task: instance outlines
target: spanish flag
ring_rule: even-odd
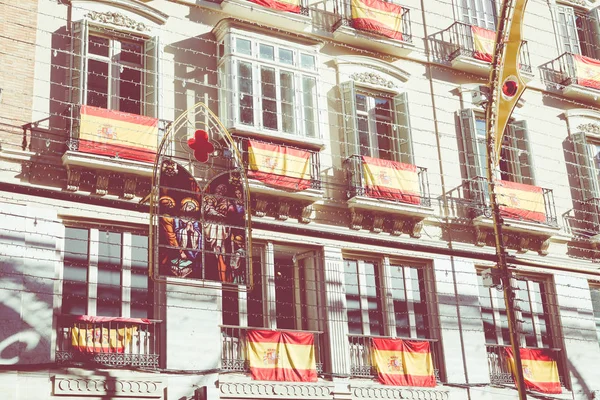
[[[600,89],[600,61],[595,59],[579,55],[573,55],[574,62],[576,70],[577,80],[577,84],[584,86],[597,89]]]
[[[310,152],[305,150],[295,149],[286,146],[271,144],[252,140],[248,140],[248,145],[249,169],[248,176],[252,178],[257,179],[267,184],[293,190],[304,190],[310,187],[311,181],[311,175]]]
[[[99,327],[88,324],[83,325],[76,323],[71,329],[72,347],[78,351],[90,353],[123,353],[125,348],[131,341],[133,334],[137,331],[137,327],[133,326],[111,329],[104,327]]]
[[[543,194],[543,189],[540,187],[524,184],[500,180],[496,182],[496,193],[501,215],[507,218],[517,219],[538,222],[546,222],[545,204]]]
[[[543,393],[556,394],[562,393],[558,370],[557,362],[553,357],[551,351],[544,349],[520,349],[520,353],[522,362],[525,385],[528,389]],[[506,349],[509,365],[514,374],[515,368],[515,363],[513,355],[512,348],[508,347]]]
[[[262,6],[280,11],[285,11],[295,13],[300,13],[301,9],[301,4],[300,0],[250,0],[250,1],[254,3]]]
[[[473,38],[474,52],[473,57],[477,59],[491,63],[493,58],[495,41],[496,39],[496,34],[494,31],[475,26],[471,26],[471,29]]]
[[[417,167],[413,165],[386,160],[362,156],[364,181],[367,195],[371,197],[394,200],[398,200],[401,202],[413,204],[420,204],[420,190]]]
[[[404,386],[435,387],[436,383],[431,352],[430,349],[430,343],[426,341],[412,341],[400,339],[394,339],[372,338],[373,358],[373,364],[377,371],[380,382],[387,385]]]
[[[253,379],[258,380],[305,382],[317,382],[317,377],[314,344],[314,337],[313,333],[257,330],[251,330],[247,332],[248,350],[248,357],[250,369]]]
[[[154,162],[158,139],[158,119],[149,117],[83,105],[80,112],[79,145],[79,151],[128,159],[149,162]]]
[[[353,27],[357,29],[374,32],[393,39],[399,40],[403,40],[402,31],[402,14],[403,8],[396,4],[379,0],[351,0],[351,14]]]

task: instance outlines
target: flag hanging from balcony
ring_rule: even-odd
[[[148,319],[130,318],[96,317],[92,316],[80,316],[75,318],[75,322],[71,328],[71,343],[73,348],[81,352],[94,353],[123,353],[137,331],[137,325],[143,324],[146,325],[150,323]]]
[[[158,140],[158,119],[149,117],[84,105],[80,109],[79,151],[89,153],[140,161],[154,162]]]
[[[259,5],[280,11],[284,11],[296,13],[300,13],[301,9],[301,4],[300,0],[249,0],[252,2]]]
[[[477,59],[491,63],[493,58],[496,33],[494,31],[475,26],[471,26],[471,29],[473,38],[474,52],[473,57]]]
[[[258,380],[282,381],[315,382],[317,378],[314,344],[314,337],[313,333],[257,330],[249,330],[247,334],[248,346],[248,358],[250,369],[253,379]]]
[[[579,55],[573,55],[575,65],[575,69],[577,77],[577,83],[580,85],[596,89],[600,89],[600,61],[595,59]]]
[[[409,386],[432,387],[436,386],[432,357],[430,349],[430,343],[426,341],[412,341],[400,339],[392,339],[372,338],[373,356],[373,366],[376,368],[379,380],[382,384],[400,386]]]
[[[379,0],[351,0],[351,14],[353,27],[357,29],[374,32],[396,40],[403,40],[402,29],[402,16],[403,8],[396,4]]]
[[[311,175],[310,152],[305,150],[295,149],[285,146],[249,140],[248,145],[249,168],[248,175],[251,178],[257,179],[267,184],[293,190],[304,190],[310,187],[311,181]]]
[[[520,353],[522,362],[525,385],[528,389],[544,393],[554,394],[558,394],[562,393],[557,363],[553,356],[551,351],[547,349],[520,349]],[[514,374],[515,368],[515,363],[513,355],[512,348],[508,347],[506,349],[510,369]]]
[[[413,165],[386,160],[362,156],[363,172],[366,194],[371,197],[393,200],[397,200],[401,202],[413,204],[420,204],[420,188],[417,167]]]
[[[546,222],[545,204],[544,200],[543,191],[541,187],[506,181],[496,181],[496,193],[501,215],[507,218],[518,219],[536,222]]]

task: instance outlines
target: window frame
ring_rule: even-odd
[[[495,31],[498,12],[496,0],[458,0],[457,2],[458,14],[460,17],[461,22],[471,25]]]
[[[600,282],[596,281],[590,281],[589,284],[592,307],[593,318],[595,322],[597,338],[599,346],[600,346]],[[597,292],[597,307],[594,307],[595,302],[594,299],[594,292]]]
[[[66,312],[65,302],[70,296],[65,290],[65,283],[70,282],[84,282],[65,279],[64,274],[67,262],[65,255],[68,250],[66,241],[68,240],[67,229],[79,229],[87,231],[86,277],[85,284],[86,289],[85,310],[83,315],[100,316],[108,315],[98,315],[98,294],[100,262],[100,236],[103,232],[120,234],[120,258],[119,262],[120,284],[120,309],[118,317],[130,318],[132,310],[132,292],[137,288],[132,285],[132,279],[135,274],[132,267],[133,260],[133,236],[139,236],[148,238],[147,230],[140,227],[121,227],[103,226],[74,222],[65,222],[62,250],[63,267],[61,271],[62,284],[60,289],[61,299],[60,310],[63,315],[76,315]],[[148,292],[148,302],[146,310],[146,315],[141,318],[152,318],[154,311],[154,305],[151,299],[153,292],[152,282],[147,271],[145,275],[147,279],[146,291]]]
[[[599,40],[598,34],[600,30],[597,17],[597,9],[593,9],[589,11],[581,8],[563,4],[557,4],[556,15],[557,29],[561,47],[564,52],[595,58],[598,58],[598,52],[595,48]]]

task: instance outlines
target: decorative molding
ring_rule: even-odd
[[[106,174],[101,173],[97,173],[95,191],[97,195],[102,196],[106,195],[108,192],[109,180],[109,176]]]
[[[481,247],[485,246],[487,242],[488,231],[484,229],[477,226],[475,228],[475,245]]]
[[[372,386],[368,387],[352,387],[353,399],[402,399],[445,400],[449,399],[449,392],[440,390],[422,389],[394,388],[379,387]]]
[[[307,224],[311,222],[314,209],[314,208],[312,204],[301,208],[301,210],[299,218],[299,222]]]
[[[258,198],[255,203],[254,210],[254,214],[258,217],[265,217],[266,215],[266,210],[268,202],[264,199]]]
[[[137,185],[137,181],[135,177],[126,177],[124,181],[123,196],[125,199],[130,200],[134,198]]]
[[[102,396],[123,397],[160,398],[164,393],[164,385],[162,381],[152,379],[142,379],[138,380],[132,379],[123,379],[115,377],[104,377],[76,378],[69,376],[54,376],[54,395],[61,395],[91,396],[98,397]]]
[[[372,231],[375,233],[381,233],[383,230],[384,216],[382,215],[377,215],[377,214],[373,216],[373,224]]]
[[[147,25],[141,22],[136,21],[133,19],[117,12],[105,12],[91,11],[85,16],[94,21],[109,24],[135,30],[142,32],[150,31],[151,28]]]
[[[238,383],[220,382],[219,389],[221,393],[221,398],[227,398],[231,397],[238,398],[250,398],[254,399],[258,397],[279,398],[301,398],[305,400],[312,399],[316,400],[321,399],[333,399],[333,385],[329,386],[316,384],[309,384],[305,385],[299,384],[271,383],[263,383],[241,382]]]
[[[397,236],[401,235],[403,231],[405,223],[405,220],[400,218],[395,218],[392,225],[391,232],[392,235]]]
[[[424,225],[423,220],[416,220],[412,219],[410,223],[410,231],[409,233],[411,237],[416,238],[420,238],[421,236],[421,232],[423,228]]]
[[[290,210],[290,203],[287,201],[282,201],[282,199],[279,203],[278,212],[277,218],[280,220],[285,221],[289,218]]]
[[[353,208],[351,211],[351,219],[350,228],[354,230],[358,230],[362,229],[363,213],[356,211]]]
[[[81,170],[80,170],[76,168],[69,168],[71,167],[67,168],[67,185],[66,190],[74,192],[79,190],[79,187],[81,175]]]
[[[369,72],[364,72],[360,73],[354,73],[349,77],[357,82],[369,84],[376,85],[392,89],[396,88],[398,86],[393,82],[386,79],[380,75],[375,73]]]
[[[577,126],[577,130],[578,128],[581,132],[592,133],[590,134],[600,135],[600,125],[599,125],[595,123],[585,123],[587,124],[582,124]]]

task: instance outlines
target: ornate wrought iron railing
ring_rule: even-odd
[[[479,176],[465,182],[467,192],[471,201],[471,217],[474,218],[482,215],[491,218],[492,212],[489,195],[487,178]],[[553,189],[542,188],[543,194],[545,213],[545,224],[554,227],[558,227],[558,221],[553,193]]]
[[[372,378],[375,376],[376,372],[372,362],[372,336],[356,335],[349,335],[348,337],[349,343],[351,376],[355,377]],[[438,358],[440,353],[437,340],[427,339],[415,339],[405,338],[406,340],[417,341],[425,341],[430,342],[435,377],[437,382],[441,382],[441,378],[440,371],[438,366],[441,365],[441,360]]]
[[[580,82],[579,78],[583,75],[583,71],[578,70],[578,64],[575,60],[576,54],[565,52],[557,58],[544,64],[539,67],[542,75],[542,81],[563,87],[571,85],[575,85],[588,86],[594,88],[594,86],[590,86],[588,82]]]
[[[320,170],[320,153],[318,151],[286,145],[286,147],[307,152],[310,153],[310,170],[311,188],[317,190],[321,189]],[[273,144],[269,142],[237,136],[234,136],[234,140],[236,141],[238,149],[241,154],[246,172],[250,166],[249,162],[248,145],[250,140],[255,142]]]
[[[514,384],[514,380],[506,350],[506,348],[510,348],[510,346],[500,345],[486,345],[488,364],[490,376],[490,382],[493,384]],[[564,387],[563,372],[564,371],[561,356],[560,349],[544,349],[551,352],[553,359],[557,361],[557,363],[561,385]]]
[[[353,20],[351,16],[352,15],[351,8],[351,0],[343,0],[340,8],[341,10],[341,18],[338,22],[333,25],[333,31],[337,30],[339,27],[344,26],[355,28]],[[403,7],[400,17],[401,19],[401,26],[402,42],[411,43],[413,42],[410,14],[410,9]],[[389,1],[390,3],[394,3],[393,1]]]
[[[355,155],[348,158],[345,162],[348,184],[347,196],[350,198],[357,196],[368,196],[363,167],[364,162],[361,156]],[[420,201],[420,206],[431,207],[431,202],[428,177],[426,168],[417,166],[417,172],[419,185]],[[402,201],[398,200],[388,199],[387,200],[401,203]]]
[[[263,328],[254,328],[234,326],[221,326],[222,344],[221,369],[226,371],[249,372],[249,366],[247,357],[248,351],[247,331],[254,329],[265,329]],[[314,337],[315,357],[317,373],[322,375],[323,371],[323,358],[321,352],[322,347],[321,342],[323,336],[322,332],[314,331],[300,331],[307,333],[312,333]]]
[[[158,368],[160,359],[159,349],[160,345],[159,336],[160,325],[161,321],[157,320],[144,320],[144,323],[134,322],[137,320],[123,318],[116,321],[96,322],[89,322],[81,321],[78,316],[63,315],[58,317],[58,327],[56,353],[56,362],[63,364],[70,364],[74,363],[93,364],[112,367],[131,367]],[[120,338],[122,345],[116,346],[114,341]],[[124,337],[119,336],[124,333]]]
[[[474,58],[476,53],[474,37],[472,31],[472,25],[457,21],[447,28],[430,36],[434,57],[440,61],[446,62],[450,62],[459,56],[464,56]],[[520,63],[521,71],[531,74],[532,70],[527,41],[523,41],[521,46]]]

